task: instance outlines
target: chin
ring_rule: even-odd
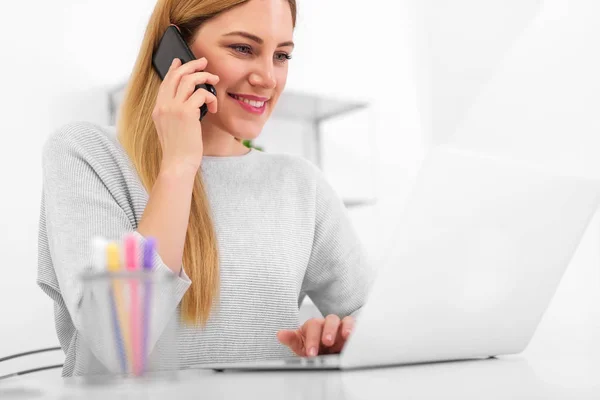
[[[226,131],[230,132],[233,136],[245,140],[252,140],[258,137],[262,131],[264,123],[256,121],[247,121],[236,119],[234,120],[224,121],[224,126]]]

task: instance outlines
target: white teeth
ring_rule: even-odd
[[[236,95],[234,95],[235,98],[241,101],[254,107],[260,108],[261,107],[266,103],[264,102],[252,100],[247,99]]]

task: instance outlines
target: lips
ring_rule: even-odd
[[[233,99],[245,110],[251,113],[256,114],[263,114],[266,108],[269,98],[255,96],[249,95],[241,95],[229,93],[227,94]]]
[[[258,108],[263,107],[265,103],[269,100],[268,98],[249,95],[241,95],[229,93],[230,96],[237,100]]]

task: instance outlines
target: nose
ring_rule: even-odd
[[[275,77],[273,66],[273,61],[271,60],[267,63],[262,63],[250,74],[249,79],[249,83],[253,86],[257,86],[262,87],[266,89],[274,89],[277,83]]]

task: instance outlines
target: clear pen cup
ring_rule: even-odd
[[[79,369],[84,371],[83,375],[91,377],[139,377],[155,373],[163,374],[176,371],[180,368],[177,341],[179,318],[175,288],[176,278],[174,274],[151,271],[128,271],[106,272],[85,272],[80,277],[83,288],[83,293],[80,308],[81,328],[79,332],[81,344],[77,362]]]

